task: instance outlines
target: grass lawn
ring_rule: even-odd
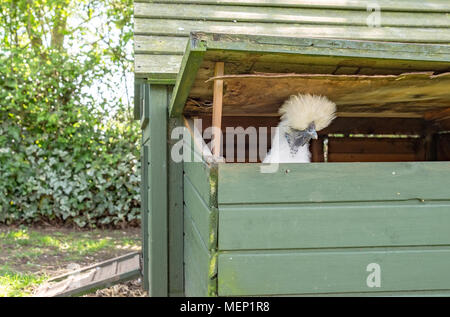
[[[51,277],[68,272],[77,268],[99,262],[134,251],[140,250],[140,229],[135,228],[116,230],[101,230],[79,231],[75,229],[57,228],[41,228],[9,227],[1,226],[0,231],[0,297],[21,296],[30,296],[36,287]]]

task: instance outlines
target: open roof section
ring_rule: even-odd
[[[446,102],[450,100],[448,92],[444,91],[449,85],[449,75],[432,76],[450,71],[450,45],[382,42],[351,40],[302,38],[224,34],[192,32],[190,37],[177,79],[170,106],[170,116],[176,116],[187,110],[195,114],[192,105],[196,103],[199,113],[207,111],[212,98],[212,82],[207,80],[214,76],[214,63],[220,61],[225,63],[225,74],[229,77],[225,80],[224,101],[224,115],[246,115],[253,105],[246,104],[246,110],[241,111],[233,98],[233,92],[227,90],[227,81],[236,83],[236,76],[228,75],[242,75],[239,94],[246,93],[246,88],[241,86],[244,81],[248,85],[253,77],[259,81],[274,80],[274,74],[284,74],[284,80],[289,77],[289,81],[298,79],[304,81],[311,74],[321,74],[322,84],[332,81],[350,81],[355,84],[359,79],[381,81],[379,75],[402,75],[398,78],[386,77],[384,86],[403,81],[402,88],[403,99],[397,96],[392,101],[398,105],[391,110],[404,117],[404,107],[397,106],[404,103],[409,104],[416,102],[423,107],[428,103],[431,110],[445,109]],[[269,110],[256,110],[255,115],[274,115],[274,110],[281,104],[276,104]],[[372,90],[380,90],[383,85],[366,84],[363,88],[366,95]],[[362,99],[355,98],[355,102],[345,104],[354,108],[367,103]],[[429,88],[426,93],[417,93],[416,89],[425,86]],[[413,72],[430,72],[422,75],[403,75]],[[281,100],[293,93],[292,89],[284,96],[278,96]],[[420,111],[420,115],[414,115],[409,111],[413,117],[423,116],[424,111]],[[405,83],[405,79],[414,79],[412,83]],[[322,94],[330,94],[329,87]],[[390,104],[389,100],[385,99],[384,104]],[[247,90],[251,94],[252,85]],[[235,110],[230,111],[232,103]],[[440,95],[438,102],[434,99]],[[266,83],[263,87],[271,87]],[[316,89],[314,93],[322,93]],[[382,98],[388,98],[385,93]],[[342,89],[342,85],[335,88]],[[185,109],[186,104],[191,105]]]

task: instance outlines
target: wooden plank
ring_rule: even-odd
[[[442,134],[438,135],[437,140],[437,158],[435,158],[439,161],[450,161],[450,133],[445,133],[447,134]]]
[[[217,214],[213,212],[192,184],[188,177],[184,177],[184,200],[185,208],[189,209],[192,220],[194,222],[203,241],[208,250],[216,248],[217,244]]]
[[[331,133],[344,134],[394,134],[413,135],[420,134],[424,131],[425,125],[425,120],[414,118],[364,118],[338,117],[333,121],[329,127],[318,132],[321,135],[327,135]],[[279,117],[251,116],[224,116],[222,120],[222,130],[225,131],[227,127],[236,127],[240,126],[245,129],[249,127],[261,128],[264,127],[274,127],[278,125],[279,121]],[[211,126],[211,115],[201,115],[197,118],[202,120],[202,131]]]
[[[149,146],[149,166],[148,185],[150,189],[149,196],[149,218],[148,222],[149,234],[149,264],[148,268],[149,272],[149,296],[168,296],[168,234],[167,176],[167,122],[168,90],[166,85],[150,85],[149,90],[149,99],[147,107],[150,109],[149,122],[150,131]]]
[[[210,171],[210,167],[206,163],[202,162],[184,162],[184,170],[185,176],[189,177],[189,180],[201,197],[206,203],[208,207],[211,206],[211,190]]]
[[[351,203],[316,205],[309,204],[305,205],[280,204],[262,205],[244,205],[224,206],[219,208],[219,250],[243,250],[323,248],[397,246],[450,245],[450,231],[448,227],[450,220],[450,201],[433,203],[421,202],[411,202]]]
[[[169,296],[184,296],[184,277],[183,232],[183,162],[177,162],[170,157],[168,157],[167,167],[168,165],[168,235],[169,253],[168,257],[169,273]],[[170,136],[173,130],[181,125],[181,117],[176,118],[169,118],[168,123],[168,136]],[[169,153],[173,146],[177,140],[169,139]],[[170,100],[171,90],[172,87],[168,87],[169,91],[168,100]]]
[[[92,292],[98,289],[108,287],[121,282],[136,278],[140,275],[140,253],[135,252],[111,259],[58,276],[51,279],[39,287],[34,296],[37,297],[58,297],[77,296]]]
[[[328,162],[404,162],[425,161],[423,155],[419,155],[420,153],[365,153],[328,153]]]
[[[358,292],[403,291],[446,290],[450,289],[450,277],[447,273],[450,262],[450,249],[446,247],[414,247],[409,248],[375,248],[338,250],[292,250],[223,252],[219,254],[218,296],[274,295],[331,293],[332,292]],[[379,286],[367,282],[372,282],[378,268],[380,282]]]
[[[311,162],[324,162],[325,157],[324,156],[324,138],[323,136],[319,136],[317,140],[311,140],[310,144],[311,158]]]
[[[143,84],[141,88],[142,101],[141,102],[140,121],[140,125],[142,130],[145,130],[148,125],[149,119],[150,108],[149,105],[149,97],[150,99],[149,92],[149,86],[145,84]],[[145,132],[144,135],[145,137]]]
[[[133,119],[136,120],[140,120],[141,116],[141,109],[143,101],[143,95],[141,92],[142,84],[136,81],[134,85],[134,100],[133,115]]]
[[[208,21],[254,22],[277,23],[297,23],[329,25],[354,25],[367,26],[370,21],[369,16],[374,13],[370,10],[350,10],[314,8],[313,9],[297,8],[262,7],[254,6],[237,6],[185,4],[172,4],[166,3],[162,4],[152,3],[135,3],[135,18],[179,19],[196,20],[200,19]],[[420,12],[414,13],[382,11],[380,22],[382,26],[450,27],[450,17],[445,13],[426,13]]]
[[[164,0],[138,0],[134,2],[147,2],[173,4],[177,3],[182,4],[202,4],[223,5],[258,6],[281,7],[318,8],[325,9],[365,10],[375,4],[370,0]],[[380,10],[385,11],[424,12],[450,12],[450,4],[445,0],[429,0],[425,1],[415,0],[410,0],[407,5],[403,2],[399,1],[381,0],[377,0],[376,4],[380,5]]]
[[[309,294],[299,294],[285,295],[291,297],[450,297],[450,290],[432,290],[430,291],[408,291],[386,292],[367,292],[351,293],[353,292],[345,293],[331,293]]]
[[[136,35],[134,38],[135,47],[134,54],[150,54],[173,55],[183,55],[187,44],[188,38],[186,37],[157,36],[144,36]]]
[[[446,43],[450,42],[450,35],[447,28],[424,28],[396,27],[380,27],[376,28],[365,26],[340,26],[330,25],[326,27],[308,24],[294,24],[243,22],[211,21],[203,21],[155,19],[135,18],[135,35],[147,35],[188,36],[191,31],[201,31],[215,33],[240,34],[261,35],[271,36],[333,38],[360,40],[383,41],[429,43]]]
[[[189,297],[194,296],[208,296],[209,292],[213,290],[210,289],[210,279],[212,275],[210,271],[210,264],[212,259],[209,251],[201,238],[197,228],[190,215],[191,214],[188,208],[185,208],[184,215],[185,248],[184,250],[185,258],[185,278],[186,282],[185,295]]]
[[[175,83],[176,75],[179,70],[182,58],[182,56],[176,55],[149,55],[135,54],[135,74],[137,78],[147,78],[158,79],[166,83],[171,84]]]
[[[330,153],[349,153],[372,154],[415,154],[420,146],[422,146],[422,140],[418,138],[374,138],[352,137],[343,138],[339,137],[328,137],[328,147]]]
[[[275,203],[325,202],[353,201],[422,200],[447,200],[450,196],[448,189],[450,185],[450,162],[409,162],[407,163],[331,163],[323,164],[319,163],[301,164],[279,164],[277,170],[273,173],[260,173],[261,164],[218,164],[218,204]]]
[[[148,184],[149,176],[149,148],[148,144],[143,143],[141,149],[141,183],[140,187],[141,191],[141,234],[142,242],[143,276],[143,288],[148,291],[149,287],[149,269],[148,271],[149,263],[149,224],[148,220],[149,214],[149,188]]]
[[[209,50],[216,52],[225,51],[227,56],[235,57],[239,60],[245,60],[236,53],[246,54],[259,53],[259,56],[254,56],[255,61],[265,62],[269,62],[268,57],[278,54],[293,54],[288,57],[294,57],[297,55],[315,55],[357,57],[387,59],[410,61],[435,61],[450,62],[448,54],[450,47],[448,43],[444,44],[432,44],[410,43],[366,41],[343,39],[314,38],[310,36],[300,37],[302,36],[292,37],[279,35],[273,36],[252,35],[247,33],[237,35],[230,33],[225,34],[198,32],[195,32],[190,36],[205,42]],[[374,61],[370,64],[353,65],[345,64],[339,66],[350,66],[369,67]],[[278,56],[280,62],[284,62],[297,63],[290,59],[286,58],[282,59]],[[269,56],[262,53],[270,53]],[[232,59],[229,58],[224,61]]]
[[[214,157],[220,157],[221,143],[221,132],[220,132],[222,116],[223,94],[223,80],[214,80],[213,97],[212,122],[213,131],[212,136],[213,147],[212,148]],[[215,62],[215,70],[214,72],[215,76],[224,76],[224,62]]]
[[[191,88],[195,77],[202,61],[206,49],[202,43],[200,43],[194,39],[190,39],[187,44],[186,51],[181,62],[181,68],[177,78],[176,84],[173,92],[173,96],[169,108],[169,115],[172,117],[181,115],[184,107],[184,104]]]

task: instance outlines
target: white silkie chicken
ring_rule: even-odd
[[[310,162],[311,156],[309,149],[309,140],[318,138],[317,132],[327,127],[335,117],[336,105],[325,97],[307,94],[292,95],[280,108],[279,111],[281,115],[281,121],[272,140],[272,147],[262,163],[305,163]]]

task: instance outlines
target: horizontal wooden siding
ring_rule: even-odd
[[[165,81],[174,80],[179,70],[182,56],[185,50],[189,33],[195,31],[242,34],[332,38],[363,40],[432,43],[450,43],[450,33],[448,29],[450,25],[450,6],[448,2],[436,0],[399,3],[390,1],[379,1],[375,4],[369,1],[279,1],[275,0],[219,1],[168,1],[135,1],[135,66],[136,76]],[[370,10],[380,10],[380,27],[370,27],[374,13]]]

